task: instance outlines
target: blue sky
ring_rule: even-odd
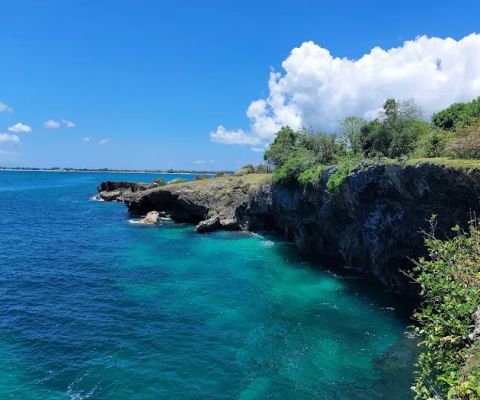
[[[334,56],[357,60],[377,45],[385,49],[402,46],[404,41],[423,35],[460,39],[479,30],[480,3],[476,1],[441,2],[435,1],[404,1],[400,3],[347,1],[327,2],[307,0],[285,1],[219,1],[57,0],[1,1],[0,26],[0,101],[13,109],[0,112],[0,132],[18,137],[21,143],[0,143],[0,165],[135,168],[233,169],[243,164],[261,160],[261,152],[251,150],[254,145],[225,144],[212,141],[210,135],[220,124],[249,132],[252,122],[244,113],[252,101],[269,96],[268,80],[271,69],[282,72],[281,64],[294,48],[309,40],[328,50]],[[31,127],[32,132],[17,132],[7,129],[20,122]],[[58,129],[48,129],[43,126],[48,119],[60,123]],[[61,119],[74,122],[75,127],[69,128]]]

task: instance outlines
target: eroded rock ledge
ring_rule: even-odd
[[[271,230],[281,233],[303,251],[316,254],[326,262],[352,267],[374,275],[389,288],[406,293],[417,291],[401,271],[409,269],[412,264],[408,258],[416,258],[424,254],[423,238],[420,230],[429,228],[428,221],[433,213],[438,215],[437,236],[450,235],[452,225],[465,225],[474,211],[480,209],[480,171],[448,168],[431,164],[422,164],[410,166],[375,164],[352,172],[338,193],[332,195],[326,191],[326,183],[333,170],[325,171],[316,187],[305,187],[271,184],[268,175],[247,175],[243,177],[228,177],[156,187],[139,188],[130,183],[118,183],[104,182],[99,188],[113,188],[116,200],[124,201],[132,214],[143,215],[150,211],[165,211],[176,221],[196,224],[197,232],[206,232],[218,229]],[[103,197],[107,201],[110,193],[104,190]]]

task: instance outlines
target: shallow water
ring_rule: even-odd
[[[89,201],[98,183],[105,179],[150,181],[157,176],[144,174],[0,172],[0,399],[343,399],[409,399],[415,345],[404,335],[408,321],[403,315],[402,299],[393,297],[363,279],[345,276],[339,277],[299,256],[291,245],[271,236],[226,232],[198,235],[192,227],[165,221],[158,228],[130,224],[126,208],[120,204]]]

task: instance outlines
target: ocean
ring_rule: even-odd
[[[154,227],[134,224],[123,204],[92,201],[97,185],[104,180],[151,181],[160,175],[144,174],[24,172],[1,171],[0,180],[0,399],[289,399],[387,400],[409,399],[416,353],[414,340],[407,334],[409,308],[404,299],[385,292],[379,285],[353,273],[342,273],[298,253],[293,245],[269,233],[218,232],[202,235],[196,234],[193,227],[166,220]],[[176,176],[164,175],[167,181]]]

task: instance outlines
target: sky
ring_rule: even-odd
[[[235,169],[247,163],[262,161],[262,152],[282,124],[334,132],[339,119],[350,114],[372,119],[386,97],[413,98],[423,109],[425,118],[452,102],[470,100],[480,94],[480,1],[403,1],[399,3],[380,1],[345,1],[327,2],[308,0],[243,1],[209,0],[165,1],[137,0],[0,0],[0,166],[68,167],[150,169]]]

